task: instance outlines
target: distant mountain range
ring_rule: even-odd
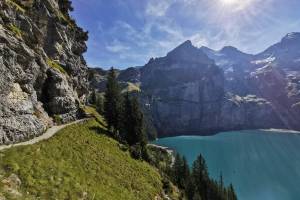
[[[145,66],[120,71],[119,81],[126,83],[133,83],[139,85],[141,90],[140,97],[142,104],[146,104],[145,110],[150,115],[160,137],[165,136],[187,134],[205,135],[221,131],[244,129],[275,128],[296,129],[300,131],[300,33],[289,33],[279,42],[273,45],[261,53],[254,55],[245,53],[234,47],[227,46],[218,51],[205,47],[198,48],[192,45],[191,41],[186,41],[170,52],[164,57],[151,59]],[[101,85],[104,81],[94,82],[94,86]]]

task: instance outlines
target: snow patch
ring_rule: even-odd
[[[251,61],[252,64],[257,64],[255,65],[262,64],[270,63],[276,60],[276,57],[271,56],[265,59],[259,60]]]

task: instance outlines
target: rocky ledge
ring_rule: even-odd
[[[72,10],[71,3],[67,0],[1,0],[0,3],[0,144],[7,143],[13,143],[40,135],[50,126],[54,123],[64,123],[80,117],[80,104],[85,101],[86,95],[88,93],[87,70],[87,66],[81,54],[87,50],[85,42],[88,38],[87,33],[82,30],[69,15],[69,11]]]

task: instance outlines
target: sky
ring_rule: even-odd
[[[271,45],[277,42],[289,32],[300,32],[300,0],[72,0],[74,10],[71,14],[80,26],[89,32],[88,50],[84,55],[87,62],[90,67],[101,67],[106,69],[111,67],[124,68],[144,65],[153,57],[161,57],[186,40],[191,40],[194,46],[198,47],[205,46],[218,50],[225,46],[234,46],[247,53],[258,53],[264,50]]]

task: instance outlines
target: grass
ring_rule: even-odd
[[[58,11],[55,13],[57,13],[57,17],[58,17],[60,21],[62,21],[66,23],[71,27],[74,27],[74,23],[69,16],[64,15],[62,12]]]
[[[97,109],[91,106],[84,106],[83,108],[84,112],[88,115],[90,115],[95,118],[98,122],[104,126],[106,126],[106,122],[105,124],[104,119],[96,110]]]
[[[48,63],[46,64],[59,72],[64,74],[67,75],[67,73],[63,67],[57,62],[53,60],[48,58],[46,62]]]
[[[23,35],[21,30],[15,25],[10,23],[8,26],[9,30],[14,33],[16,37],[21,38],[22,38],[22,34]]]
[[[157,170],[145,162],[132,159],[128,152],[120,150],[120,146],[118,142],[102,134],[106,130],[94,119],[83,123],[69,126],[58,133],[50,139],[30,146],[18,147],[13,148],[0,153],[0,197],[3,189],[3,183],[1,186],[1,174],[7,178],[12,174],[16,174],[20,178],[22,183],[19,190],[23,194],[22,199],[78,199],[125,200],[152,200],[162,191],[162,180]],[[7,198],[11,198],[8,193],[3,192],[2,193]]]
[[[139,84],[135,84],[130,82],[127,82],[125,87],[122,91],[122,93],[129,92],[139,92],[141,91],[140,86]]]
[[[6,0],[7,3],[11,5],[18,11],[24,14],[26,10],[20,5],[18,4],[19,3],[13,0]]]

